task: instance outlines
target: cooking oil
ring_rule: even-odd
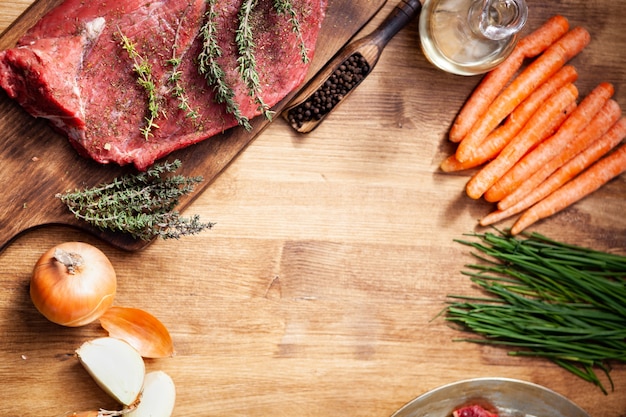
[[[504,60],[512,51],[517,41],[519,32],[523,27],[527,18],[527,7],[524,0],[425,0],[419,20],[419,29],[422,48],[425,56],[432,64],[445,71],[460,75],[474,75],[484,73],[492,69]]]

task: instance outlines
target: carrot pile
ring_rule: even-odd
[[[575,84],[578,78],[578,71],[567,63],[584,49],[590,42],[590,33],[582,27],[570,28],[566,18],[557,14],[533,32],[521,39],[507,59],[483,78],[459,113],[449,133],[449,140],[458,143],[456,152],[441,163],[441,170],[448,172],[479,168],[466,184],[466,194],[473,199],[481,198],[497,204],[497,209],[480,220],[482,226],[490,225],[521,213],[511,229],[511,234],[517,234],[537,221],[548,217],[587,196],[626,170],[626,144],[621,143],[626,135],[626,120],[619,105],[612,97],[615,91],[612,83],[602,82],[579,101],[579,92]]]

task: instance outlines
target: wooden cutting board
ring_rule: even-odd
[[[103,232],[75,219],[55,195],[60,192],[97,185],[130,172],[132,168],[98,164],[77,155],[65,137],[54,132],[45,120],[32,118],[1,90],[0,98],[0,179],[3,185],[0,189],[0,252],[14,237],[27,230],[44,225],[59,224],[80,228],[94,234],[114,246],[128,250],[140,250],[151,242],[136,240],[124,234]],[[183,165],[178,173],[191,176],[201,176],[205,179],[196,189],[194,193],[181,199],[178,210],[183,211],[229,164],[269,123],[257,117],[250,132],[240,128],[234,128],[219,136],[171,154],[168,159],[180,159]],[[326,18],[319,36],[316,52],[307,78],[302,86],[351,39],[384,5],[386,0],[329,0]],[[22,34],[62,0],[38,0],[0,36],[0,50],[13,47]],[[278,114],[295,91],[274,108]]]

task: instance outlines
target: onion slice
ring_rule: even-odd
[[[136,402],[143,388],[145,373],[145,363],[137,350],[123,340],[111,337],[102,337],[85,342],[75,351],[80,362],[101,388],[122,405],[130,406]]]
[[[171,417],[175,404],[176,394],[174,382],[169,375],[162,371],[153,371],[146,374],[144,386],[139,404],[126,415],[126,417]]]
[[[115,306],[108,309],[100,318],[100,323],[103,328],[108,331],[109,336],[124,340],[132,346],[145,358],[162,358],[174,356],[174,349],[172,339],[168,330],[164,324],[151,314],[141,309]]]

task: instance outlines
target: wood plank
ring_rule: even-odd
[[[494,206],[467,198],[462,191],[471,173],[442,174],[437,166],[454,148],[445,138],[452,119],[480,77],[457,77],[435,70],[421,55],[416,25],[410,25],[391,41],[372,75],[321,126],[309,135],[298,135],[281,120],[269,125],[185,210],[217,224],[213,230],[178,241],[157,241],[140,251],[128,252],[111,246],[85,232],[61,226],[44,227],[21,234],[0,253],[0,414],[4,417],[69,416],[72,411],[116,407],[79,365],[71,353],[84,341],[105,334],[97,323],[73,330],[48,323],[34,308],[28,294],[28,282],[35,260],[51,246],[64,241],[83,240],[98,246],[109,256],[118,274],[116,305],[143,308],[160,318],[171,331],[177,353],[173,358],[146,361],[148,369],[168,371],[176,383],[177,401],[174,416],[320,416],[381,417],[390,415],[413,398],[443,384],[474,377],[509,377],[541,384],[569,398],[595,417],[623,417],[626,406],[626,365],[612,363],[611,375],[616,388],[607,395],[546,360],[507,356],[508,350],[453,341],[463,335],[435,316],[444,308],[447,294],[474,294],[476,290],[460,270],[475,258],[453,241],[467,233],[484,230],[475,223]],[[617,99],[624,107],[626,71],[621,12],[623,2],[568,0],[549,2],[530,0],[531,27],[557,12],[592,30],[592,45],[574,62],[582,75],[577,83],[583,95],[600,81],[615,82]],[[529,229],[560,240],[626,255],[626,175],[622,175],[588,198]],[[376,25],[378,16],[364,30]]]

